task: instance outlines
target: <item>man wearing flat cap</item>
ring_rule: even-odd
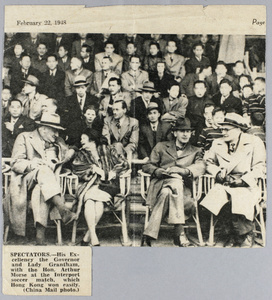
[[[148,123],[148,120],[146,116],[147,108],[150,103],[157,103],[158,106],[161,111],[163,106],[162,101],[158,98],[153,97],[153,96],[156,91],[154,88],[154,83],[149,81],[144,82],[144,83],[142,88],[139,88],[141,95],[131,101],[130,111],[130,115],[138,120],[140,126]]]
[[[37,244],[45,244],[45,230],[48,218],[50,206],[54,205],[56,207],[55,212],[55,216],[50,216],[55,219],[61,219],[66,225],[75,219],[75,214],[70,211],[65,205],[65,201],[61,194],[60,185],[58,181],[58,175],[63,164],[71,159],[75,151],[70,149],[59,136],[59,131],[65,129],[60,126],[60,117],[56,114],[44,113],[40,121],[36,121],[38,128],[31,132],[23,132],[17,138],[14,145],[11,161],[11,169],[12,171],[9,192],[11,197],[7,197],[6,209],[11,227],[14,233],[21,236],[25,236],[28,205],[28,195],[31,194],[31,203],[34,219],[34,224],[36,228],[36,240]]]
[[[205,157],[207,164],[207,172],[215,177],[215,185],[209,192],[202,201],[201,205],[217,216],[222,216],[227,213],[227,218],[224,218],[224,225],[228,227],[227,240],[225,244],[229,246],[251,247],[254,241],[253,234],[255,206],[259,199],[259,190],[257,186],[257,178],[265,176],[265,164],[266,156],[264,144],[261,139],[256,136],[242,132],[247,129],[243,117],[235,113],[226,113],[224,122],[220,124],[223,137],[215,140]]]
[[[40,119],[42,112],[42,104],[44,100],[48,98],[46,95],[38,93],[37,89],[40,83],[38,78],[33,75],[30,75],[24,80],[21,81],[24,82],[24,87],[21,94],[18,94],[17,97],[23,104],[23,115],[28,117],[34,120],[36,120]]]
[[[172,129],[175,140],[169,141],[161,142],[156,145],[152,151],[149,161],[143,167],[143,171],[151,175],[151,182],[148,191],[146,204],[151,208],[151,214],[147,228],[145,229],[142,241],[142,245],[151,246],[152,240],[157,240],[162,218],[167,217],[168,224],[174,224],[174,244],[181,247],[186,247],[190,245],[185,233],[184,228],[185,221],[194,213],[194,201],[191,195],[191,187],[192,179],[205,173],[205,164],[202,158],[201,149],[193,146],[189,142],[191,135],[191,124],[189,118],[178,118],[175,125]]]

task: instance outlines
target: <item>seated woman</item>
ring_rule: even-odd
[[[128,169],[129,167],[128,163],[123,154],[124,150],[122,144],[116,144],[113,146],[108,146],[106,141],[102,139],[98,131],[88,127],[81,135],[81,141],[82,147],[76,154],[72,163],[72,167],[74,174],[78,175],[79,179],[82,183],[79,187],[77,192],[79,201],[78,206],[78,213],[80,213],[83,202],[84,204],[84,215],[87,223],[88,229],[81,243],[82,246],[87,246],[91,242],[91,246],[100,246],[98,238],[96,234],[96,227],[103,214],[104,208],[104,204],[113,205],[113,197],[119,193],[119,180],[118,175]]]

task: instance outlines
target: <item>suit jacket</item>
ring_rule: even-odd
[[[82,69],[80,73],[76,75],[75,75],[73,71],[70,70],[66,71],[65,84],[64,83],[65,89],[65,95],[66,97],[70,96],[75,92],[75,88],[73,86],[75,78],[78,75],[84,76],[85,77],[88,84],[87,88],[87,92],[90,92],[93,80],[93,74],[91,71],[84,69]]]
[[[41,84],[41,91],[50,98],[54,98],[60,102],[64,97],[64,89],[65,73],[58,68],[57,69],[55,75],[56,76],[50,76],[50,70],[48,70],[44,73],[43,74],[43,78]]]
[[[212,97],[217,93],[219,92],[219,84],[217,82],[217,75],[218,74],[214,73],[212,74],[206,78],[206,81],[208,86],[208,90],[211,97]],[[233,81],[233,77],[227,74],[226,75],[224,78],[224,79],[228,79],[231,83]]]
[[[170,105],[169,97],[165,98],[163,98],[163,114],[167,113],[171,111],[178,111],[183,115],[185,116],[186,112],[186,109],[188,105],[188,99],[184,97],[180,97],[175,99],[173,102],[171,106]]]
[[[32,62],[32,66],[36,69],[41,73],[42,73],[46,72],[48,68],[46,64],[47,60],[47,55],[46,55],[41,59],[37,56],[39,55],[35,55],[34,57],[33,55]]]
[[[5,157],[11,157],[12,151],[14,144],[16,138],[20,133],[34,130],[36,126],[34,120],[22,115],[20,116],[14,125],[14,129],[13,132],[12,132],[6,128],[5,123],[6,122],[10,122],[11,118],[10,114],[9,114],[3,119],[2,128],[2,156]]]
[[[226,174],[243,180],[249,187],[238,187],[236,188],[226,187],[220,184],[216,184],[212,190],[208,193],[201,203],[205,207],[216,215],[218,214],[221,209],[228,201],[228,197],[231,197],[232,207],[232,213],[245,215],[247,219],[253,221],[254,212],[254,208],[259,198],[256,178],[265,176],[265,166],[266,156],[265,147],[261,139],[256,136],[250,135],[245,133],[241,133],[239,142],[235,151],[232,155],[228,153],[228,145],[223,138],[215,139],[212,144],[210,150],[206,153],[205,158],[207,162],[207,172],[215,177],[221,169],[226,169]]]
[[[171,62],[170,55],[168,54],[167,53],[164,57],[166,65],[166,72],[172,75],[181,77],[182,79],[185,75],[185,70],[184,66],[185,62],[185,58],[182,56],[177,54],[173,54],[173,62]]]
[[[169,83],[173,80],[174,80],[174,76],[169,74],[165,72],[162,78],[160,79],[158,75],[158,73],[153,73],[149,74],[149,78],[154,84],[155,89],[159,92],[161,97],[164,98],[168,96]]]
[[[58,60],[58,68],[64,72],[65,72],[69,70],[71,70],[70,63],[71,62],[71,58],[69,57],[67,57],[67,59],[65,63],[64,63],[60,57]]]
[[[142,96],[139,96],[131,101],[130,111],[130,115],[134,118],[135,118],[139,121],[139,125],[147,124],[148,123],[147,116],[147,109],[146,107],[143,99]],[[160,110],[161,112],[163,108],[163,104],[161,100],[161,99],[153,97],[152,97],[150,101],[150,102],[154,102],[158,104]]]
[[[112,70],[119,75],[122,73],[123,58],[119,55],[115,53],[113,53],[111,57],[112,61]],[[101,71],[102,69],[102,59],[106,56],[107,56],[105,52],[103,52],[95,55],[95,71]]]
[[[186,73],[187,74],[192,73],[196,73],[196,69],[206,65],[210,65],[210,59],[204,56],[203,55],[200,61],[194,56],[193,57],[186,61],[185,65]]]
[[[10,85],[11,91],[13,95],[16,95],[21,92],[24,86],[24,82],[21,80],[27,80],[25,79],[29,76],[27,75],[33,75],[39,79],[40,81],[41,77],[41,73],[36,69],[30,66],[30,67],[26,76],[20,69],[15,72],[12,73],[10,81]]]
[[[61,110],[61,115],[63,124],[67,129],[71,127],[71,126],[75,121],[80,119],[83,118],[83,113],[84,109],[90,105],[93,105],[98,106],[98,103],[97,98],[87,93],[86,96],[84,105],[83,110],[81,110],[76,93],[75,93],[69,97],[66,98],[64,102],[63,108]]]
[[[136,74],[136,78],[133,77],[133,71],[131,70],[125,72],[121,75],[122,85],[123,90],[130,93],[131,99],[134,99],[141,94],[137,93],[138,90],[143,87],[143,83],[149,80],[149,76],[147,72],[140,69]]]
[[[126,152],[136,152],[137,148],[138,148],[139,132],[139,125],[138,120],[135,119],[127,116],[125,116],[125,118],[123,122],[120,130],[120,134],[118,133],[118,129],[116,125],[116,120],[112,117],[105,118],[104,122],[104,126],[102,131],[102,135],[106,137],[108,141],[109,144],[120,143],[122,143],[123,147],[124,147]]]
[[[171,141],[159,142],[153,149],[149,160],[143,167],[143,171],[151,175],[151,182],[148,191],[147,200],[147,204],[152,207],[153,207],[164,183],[165,179],[158,179],[155,175],[155,171],[159,169],[161,170],[165,170],[170,167],[176,166],[182,168],[188,168],[194,178],[204,174],[205,172],[205,163],[202,158],[201,149],[193,146],[188,143],[180,157],[178,157],[176,149],[175,140]],[[172,179],[168,179],[169,181]]]
[[[242,101],[238,98],[234,97],[232,93],[229,96],[221,105],[221,98],[222,96],[220,92],[215,95],[214,96],[212,99],[216,106],[221,107],[226,111],[224,112],[232,112],[233,110],[237,113],[241,115],[242,115]]]
[[[118,76],[115,72],[111,71],[108,74],[106,79],[102,70],[94,73],[93,80],[93,84],[91,88],[91,94],[95,95],[98,93],[102,92],[102,90],[108,90],[108,85],[109,79],[113,77],[118,78],[119,78],[119,74]]]
[[[75,40],[72,44],[72,52],[71,57],[76,57],[80,58],[81,56],[80,54],[82,46],[81,44],[81,40],[79,39],[80,40]],[[92,50],[90,57],[92,61],[94,57],[94,43],[92,39],[88,38],[87,38],[83,44],[86,44],[90,46]]]
[[[156,133],[155,134],[155,140],[154,137],[153,132],[151,128],[150,124],[145,124],[141,126],[140,125],[139,144],[139,150],[138,148],[139,158],[151,157],[150,156],[151,152],[154,147],[155,147],[157,143],[167,140],[167,136],[169,133],[171,129],[171,125],[168,123],[159,121]]]
[[[19,135],[15,142],[12,154],[11,165],[12,174],[11,172],[10,191],[10,198],[6,201],[10,201],[9,205],[9,216],[11,225],[14,232],[18,235],[25,236],[26,222],[28,183],[25,177],[31,172],[39,171],[36,169],[30,172],[30,166],[34,158],[46,160],[46,156],[43,142],[37,130],[30,132],[24,132]],[[32,201],[32,209],[39,212],[40,217],[39,222],[46,226],[48,215],[48,205],[45,201],[41,201]],[[63,163],[69,159],[68,147],[61,138],[58,137],[55,144],[58,148],[58,160]],[[38,197],[40,198],[40,192]],[[32,197],[33,199],[33,192]]]

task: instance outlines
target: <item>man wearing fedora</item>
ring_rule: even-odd
[[[87,92],[90,92],[93,80],[93,73],[89,70],[83,68],[83,62],[81,58],[73,57],[70,64],[71,70],[67,70],[65,74],[65,84],[64,82],[65,96],[67,97],[71,96],[74,93],[75,89],[74,85],[75,81],[75,78],[80,75],[85,77],[87,84]]]
[[[75,77],[75,80],[73,85],[75,92],[70,96],[65,99],[63,107],[61,108],[62,114],[61,113],[62,122],[69,132],[69,126],[76,121],[84,117],[83,116],[84,109],[89,106],[92,105],[98,106],[98,99],[86,92],[89,84],[84,76],[80,75]]]
[[[166,141],[168,136],[171,135],[171,125],[166,122],[162,122],[160,119],[161,114],[161,110],[156,102],[150,102],[146,109],[146,113],[148,122],[145,124],[140,125],[139,144],[138,155],[139,153],[139,158],[144,159],[147,161],[149,158],[152,150],[158,142]]]
[[[186,247],[190,245],[185,233],[184,228],[185,221],[194,213],[194,201],[191,195],[191,190],[192,178],[205,174],[205,163],[202,158],[201,149],[193,146],[189,143],[191,135],[191,124],[189,118],[178,118],[175,125],[172,129],[174,137],[172,141],[159,142],[153,149],[149,161],[143,167],[143,171],[151,175],[151,180],[147,196],[147,204],[151,210],[151,214],[148,225],[144,231],[142,242],[142,246],[151,246],[152,240],[157,240],[162,218],[167,217],[168,224],[174,224],[174,244],[181,247]]]
[[[251,247],[254,241],[253,236],[255,206],[259,199],[259,190],[257,186],[257,178],[265,176],[265,164],[266,156],[264,144],[259,137],[242,132],[247,129],[243,117],[235,113],[226,113],[224,122],[220,124],[223,138],[215,139],[209,151],[205,155],[208,173],[215,177],[215,185],[209,192],[202,201],[201,205],[217,216],[223,216],[225,213],[224,224],[226,227],[228,239],[225,244],[231,246]]]
[[[163,106],[161,99],[153,97],[153,96],[156,91],[154,88],[154,83],[149,81],[147,81],[143,83],[143,87],[138,90],[141,92],[141,95],[131,101],[130,111],[130,115],[138,120],[140,126],[148,123],[147,114],[146,115],[147,110],[147,106],[148,107],[150,103],[157,103],[160,110],[162,110],[162,106]]]
[[[38,93],[37,89],[39,86],[39,79],[33,75],[30,75],[24,80],[21,81],[25,83],[21,94],[17,95],[17,98],[22,101],[23,105],[23,115],[27,116],[30,118],[34,120],[38,120],[41,116],[42,112],[42,104],[44,100],[48,98],[46,95]]]
[[[33,213],[36,230],[36,240],[37,244],[44,244],[45,240],[45,230],[48,218],[50,206],[53,204],[57,209],[53,218],[61,219],[66,224],[74,220],[76,216],[65,205],[65,201],[61,194],[60,185],[58,181],[58,175],[62,166],[65,162],[69,161],[74,153],[74,150],[70,150],[64,142],[59,136],[58,131],[65,129],[60,126],[60,117],[56,114],[44,113],[40,121],[36,121],[38,128],[31,132],[23,132],[17,138],[14,145],[11,161],[11,169],[10,196],[8,199],[8,214],[11,227],[16,235],[25,236],[27,212],[29,206],[27,195],[31,192],[31,205]]]

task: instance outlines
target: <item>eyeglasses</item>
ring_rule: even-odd
[[[231,128],[222,128],[224,127],[220,128],[221,132],[224,132],[222,131],[228,132],[234,129],[235,129],[235,127]]]

